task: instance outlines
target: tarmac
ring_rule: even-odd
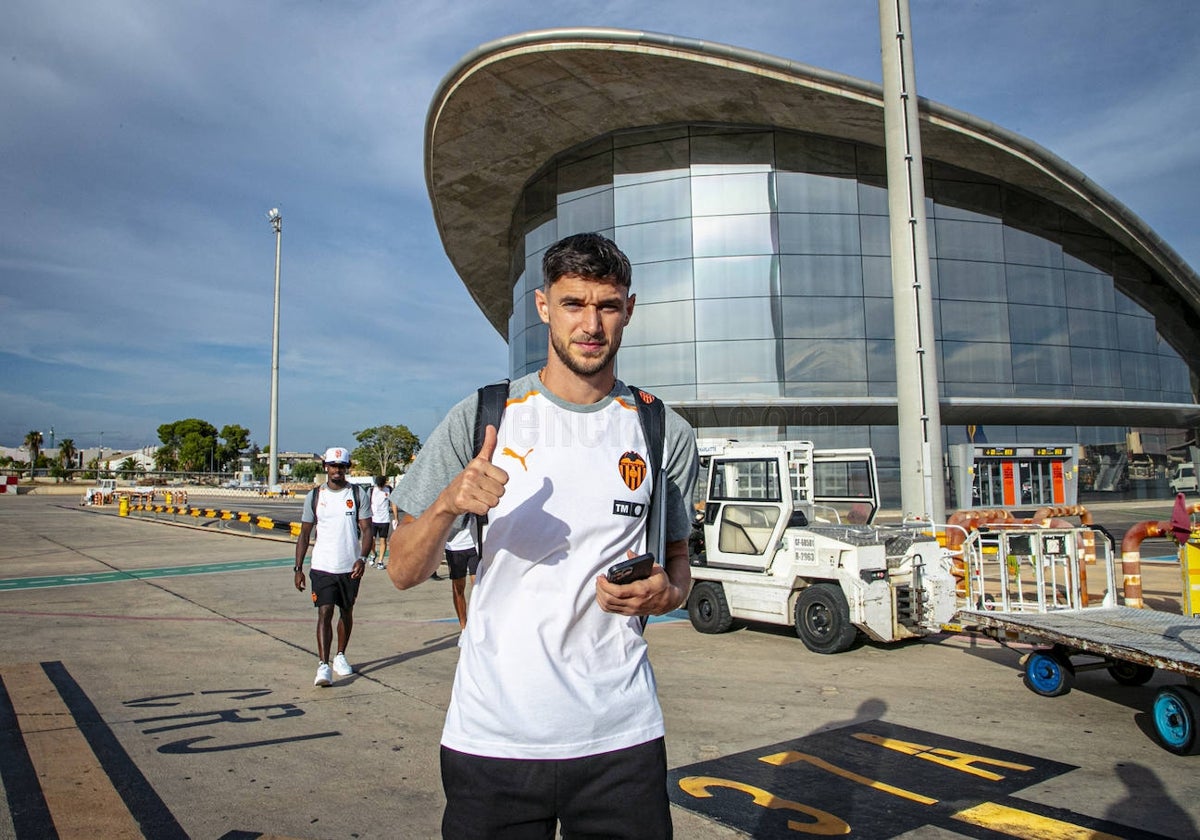
[[[82,837],[215,838],[437,838],[443,805],[438,765],[438,743],[457,657],[458,632],[448,582],[431,580],[408,592],[397,592],[380,570],[367,569],[348,655],[358,673],[315,689],[315,616],[308,596],[292,586],[292,539],[285,534],[253,536],[116,515],[116,506],[80,508],[76,497],[39,494],[0,498],[0,670],[0,838]],[[1018,662],[1025,646],[1005,647],[983,636],[945,634],[891,646],[866,643],[834,657],[813,654],[786,628],[739,626],[725,635],[702,635],[679,613],[646,629],[666,720],[675,836],[681,840],[826,834],[861,838],[1200,838],[1200,757],[1176,757],[1154,741],[1148,713],[1156,688],[1184,681],[1162,670],[1141,688],[1119,685],[1103,669],[1081,671],[1070,694],[1050,700],[1024,687]],[[1146,601],[1167,604],[1178,570],[1143,570]],[[1169,515],[1169,503],[1158,502],[1149,518]]]

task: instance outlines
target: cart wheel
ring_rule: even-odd
[[[1037,694],[1047,697],[1061,696],[1069,692],[1074,682],[1074,669],[1067,655],[1056,648],[1051,650],[1042,650],[1031,652],[1025,663],[1024,682],[1028,688]]]
[[[1200,753],[1200,739],[1196,730],[1200,723],[1200,696],[1187,686],[1168,686],[1159,690],[1155,698],[1153,708],[1153,720],[1156,734],[1163,748],[1177,755],[1194,755]]]
[[[1123,685],[1130,686],[1138,686],[1143,685],[1151,679],[1155,672],[1155,668],[1151,666],[1124,661],[1115,661],[1108,666],[1107,670],[1114,680]]]

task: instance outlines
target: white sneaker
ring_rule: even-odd
[[[343,653],[337,653],[332,662],[332,668],[335,673],[341,676],[347,676],[353,674],[354,670],[347,660]]]
[[[314,686],[328,686],[332,685],[333,677],[330,665],[322,662],[318,665]]]

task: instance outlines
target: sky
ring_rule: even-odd
[[[81,448],[129,449],[158,444],[158,425],[186,418],[244,426],[261,447],[269,442],[275,236],[265,213],[275,206],[282,212],[278,445],[281,451],[321,451],[329,445],[354,446],[354,433],[378,425],[406,425],[423,440],[449,407],[478,386],[508,375],[505,341],[479,313],[447,259],[434,224],[422,166],[425,111],[443,77],[481,44],[525,31],[559,27],[599,26],[665,33],[746,48],[879,83],[882,79],[877,0],[654,0],[456,0],[195,0],[3,0],[0,17],[0,446],[19,447],[29,430],[43,432],[45,447],[69,437]],[[910,0],[917,92],[1024,136],[1069,162],[1143,219],[1195,269],[1200,261],[1200,2],[1183,0]]]

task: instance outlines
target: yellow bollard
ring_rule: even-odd
[[[1182,612],[1184,616],[1200,617],[1200,529],[1195,529],[1188,541],[1180,547],[1179,556],[1182,576],[1183,604]]]
[[[129,499],[125,496],[121,496],[119,500],[118,516],[127,517],[129,514]]]

